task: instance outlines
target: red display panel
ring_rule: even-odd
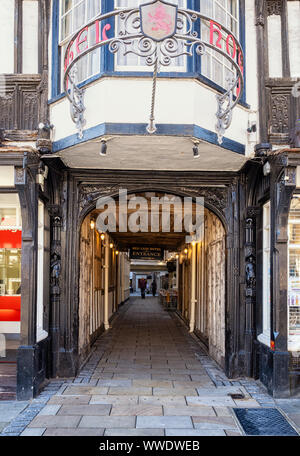
[[[21,300],[21,296],[0,296],[0,321],[4,322],[11,321],[17,322],[20,321]]]
[[[15,231],[9,230],[0,230],[0,248],[5,248],[9,249],[16,248],[21,248],[22,240],[22,231],[20,230]]]

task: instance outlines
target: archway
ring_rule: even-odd
[[[108,327],[110,319],[118,309],[129,297],[129,276],[130,264],[129,251],[135,246],[139,246],[160,248],[164,253],[164,260],[175,264],[175,274],[170,273],[173,280],[168,280],[168,285],[176,296],[177,312],[189,326],[191,332],[195,332],[206,346],[211,356],[224,368],[225,364],[225,267],[226,260],[225,249],[225,230],[219,217],[205,206],[204,212],[203,237],[198,242],[186,243],[186,232],[175,231],[176,217],[175,204],[172,204],[170,214],[170,231],[163,230],[161,219],[158,231],[123,231],[119,229],[120,221],[117,216],[115,231],[106,233],[97,230],[97,218],[105,209],[93,208],[85,217],[80,228],[79,277],[79,325],[78,348],[80,363],[84,360],[97,336]],[[135,212],[132,204],[135,200],[140,210],[142,197],[148,202],[146,209],[148,226],[152,218],[150,198],[161,198],[164,194],[160,191],[139,192],[127,194],[127,199],[131,204],[127,217],[129,221]],[[177,201],[181,199],[178,195],[168,194],[167,197]],[[115,206],[118,210],[120,203],[118,196],[114,196]],[[193,217],[196,211],[195,200],[192,204]],[[143,218],[143,210],[138,216]],[[158,215],[162,217],[161,210]]]

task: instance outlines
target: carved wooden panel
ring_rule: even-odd
[[[270,79],[267,84],[268,116],[268,126],[269,142],[273,144],[284,144],[286,145],[290,144],[291,133],[294,128],[298,110],[297,106],[298,100],[292,95],[292,91],[294,82],[289,80],[281,79],[282,80]]]
[[[204,242],[197,245],[197,273],[196,296],[197,303],[196,308],[196,327],[202,337],[208,341],[209,351],[211,355],[220,365],[224,366],[225,348],[225,232],[222,224],[218,218],[210,211],[205,208],[205,225]]]
[[[38,88],[41,79],[39,75],[27,75],[18,74],[14,75],[2,75],[0,82],[0,128],[4,130],[37,130],[39,119],[39,95]]]
[[[268,16],[273,15],[281,15],[283,6],[282,4],[283,0],[267,0],[266,3],[266,8],[267,14]]]

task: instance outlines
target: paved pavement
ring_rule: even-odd
[[[134,435],[153,436],[201,436],[205,435],[222,436],[235,436],[243,433],[232,411],[233,407],[280,407],[294,424],[300,426],[300,399],[278,400],[274,401],[256,381],[249,379],[229,380],[218,366],[202,351],[196,338],[190,335],[184,325],[174,314],[164,311],[156,298],[150,298],[146,301],[136,297],[122,307],[112,324],[112,328],[100,337],[89,360],[80,373],[75,379],[51,381],[39,396],[34,400],[2,431],[4,435],[41,436],[81,435],[128,436]]]

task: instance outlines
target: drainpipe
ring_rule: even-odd
[[[105,234],[105,259],[104,270],[105,274],[104,281],[104,326],[105,330],[109,329],[108,309],[109,307],[109,238],[107,234]]]
[[[192,245],[192,256],[191,260],[192,264],[192,268],[191,287],[191,301],[190,322],[190,328],[189,332],[193,334],[195,327],[195,301],[196,303],[195,296],[195,288],[196,268],[196,244],[193,240]]]

